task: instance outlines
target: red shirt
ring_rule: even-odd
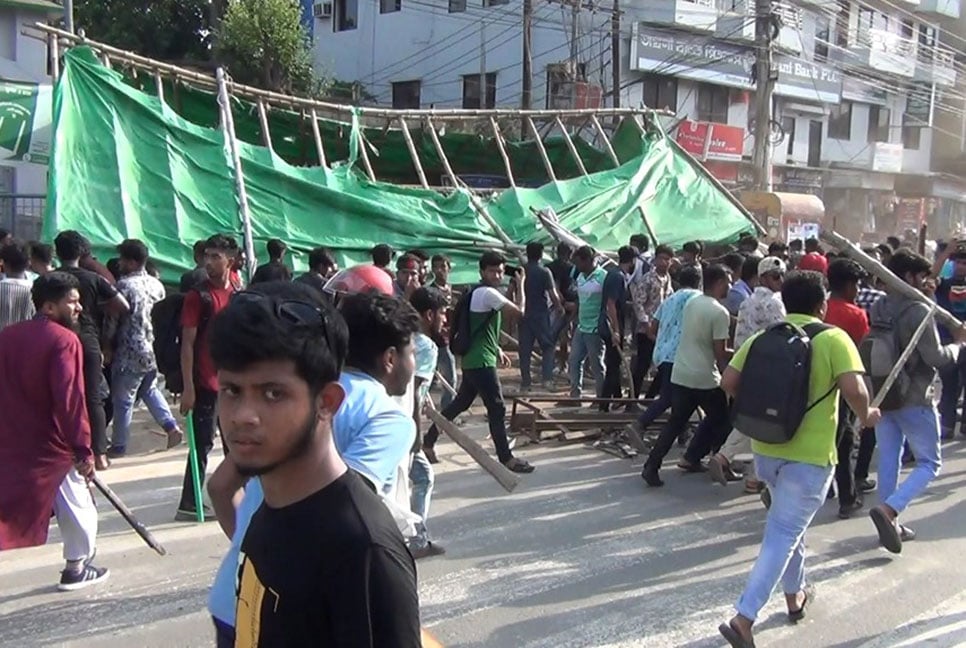
[[[823,274],[827,274],[828,266],[829,263],[827,258],[821,254],[816,252],[812,252],[805,255],[799,262],[797,269],[800,270],[807,270],[819,272]]]
[[[227,288],[216,287],[208,281],[208,290],[212,300],[211,313],[205,313],[200,293],[196,290],[191,290],[186,294],[181,315],[181,322],[182,328],[199,328],[194,347],[194,364],[195,385],[196,389],[218,390],[217,374],[210,353],[206,329],[213,317],[226,307],[231,296],[236,291],[232,285]]]
[[[852,339],[858,345],[863,338],[869,333],[870,328],[867,314],[865,310],[855,304],[833,296],[828,301],[825,322],[844,330]]]

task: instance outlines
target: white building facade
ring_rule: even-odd
[[[960,26],[960,0],[803,0],[773,2],[776,80],[772,132],[775,191],[819,193],[826,204],[826,223],[853,237],[902,233],[927,221],[935,237],[966,223],[966,190],[929,191],[935,174],[933,141],[957,135],[962,153],[962,129],[949,124],[963,123],[962,54],[966,41],[954,41]],[[511,107],[521,107],[523,61],[522,2],[485,0],[336,0],[315,3],[314,47],[319,68],[342,81],[357,81],[383,105],[404,108],[480,107]],[[755,88],[754,77],[754,0],[637,0],[621,4],[621,105],[668,108],[684,119],[673,135],[727,185],[740,188],[750,181]],[[533,3],[531,108],[543,108],[577,106],[611,105],[611,13],[602,5],[585,4],[574,18],[571,4]],[[572,92],[567,80],[584,84],[582,93]],[[485,89],[481,94],[481,71],[486,71]]]

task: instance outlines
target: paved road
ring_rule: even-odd
[[[721,646],[715,627],[727,617],[758,549],[763,518],[761,506],[734,485],[726,489],[709,483],[703,475],[679,475],[671,466],[665,470],[666,488],[646,491],[638,475],[641,466],[580,445],[549,444],[520,451],[539,467],[513,495],[507,495],[452,444],[443,444],[431,528],[449,554],[418,563],[423,620],[446,645],[468,648],[663,647],[709,648]],[[172,523],[185,451],[142,454],[119,462],[102,476],[166,545],[170,554],[162,559],[149,550],[102,501],[99,562],[113,569],[111,580],[102,587],[66,595],[52,590],[61,562],[55,525],[48,546],[0,554],[0,646],[194,647],[211,645],[210,623],[204,609],[207,588],[227,543],[216,526]],[[759,626],[759,645],[784,647],[883,648],[966,645],[966,509],[962,493],[966,470],[966,441],[947,444],[945,472],[904,520],[921,534],[898,558],[877,547],[868,517],[839,522],[834,503],[823,509],[809,536],[810,573],[820,589],[807,619],[796,627],[786,625],[779,596],[766,608]],[[144,448],[161,445],[160,438],[141,433]],[[466,428],[481,440],[485,433],[478,421]]]

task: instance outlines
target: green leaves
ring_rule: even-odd
[[[201,60],[210,60],[211,12],[209,0],[76,0],[74,4],[75,23],[78,28],[83,28],[89,38],[152,58],[168,61]]]

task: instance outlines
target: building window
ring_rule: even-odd
[[[642,76],[642,99],[645,106],[654,109],[666,109],[676,113],[677,107],[678,85],[677,78],[663,75],[649,73]]]
[[[847,140],[851,140],[852,102],[842,101],[840,104],[831,106],[828,122],[828,139]]]
[[[917,150],[920,148],[921,134],[922,127],[917,119],[911,119],[904,116],[902,130],[902,142],[905,149]]]
[[[793,116],[782,117],[781,124],[782,130],[787,143],[786,153],[788,157],[793,157],[796,120]]]
[[[379,3],[380,9],[380,13],[384,14],[387,13],[391,13],[401,11],[402,0],[380,0]]]
[[[914,35],[915,31],[915,27],[913,21],[908,19],[902,19],[900,25],[900,33],[902,37],[908,39],[912,39]]]
[[[358,25],[358,0],[335,0],[334,8],[335,18],[333,21],[334,30],[338,32],[352,30],[356,29]]]
[[[449,13],[460,13],[466,11],[466,0],[449,0],[448,5],[448,9]]]
[[[850,4],[848,0],[839,0],[838,5],[838,12],[836,17],[835,34],[835,46],[842,48],[848,48],[849,44],[849,21],[851,9]]]
[[[867,142],[888,142],[891,113],[889,109],[877,105],[869,106],[869,117],[867,137]]]
[[[816,62],[827,62],[829,54],[830,22],[827,17],[821,16],[817,18],[814,52],[814,57]]]
[[[501,5],[505,5],[509,3],[509,0],[483,0],[483,7],[489,7]]]
[[[727,87],[710,84],[700,83],[698,87],[697,100],[697,120],[724,124],[728,124],[728,112],[730,91]]]
[[[480,101],[480,74],[463,75],[463,96],[462,107],[466,109],[477,109],[481,108]],[[495,108],[496,86],[496,73],[486,73],[485,108],[490,109]]]
[[[417,109],[421,108],[420,97],[421,82],[417,80],[412,81],[396,82],[392,82],[392,107],[395,109]]]

